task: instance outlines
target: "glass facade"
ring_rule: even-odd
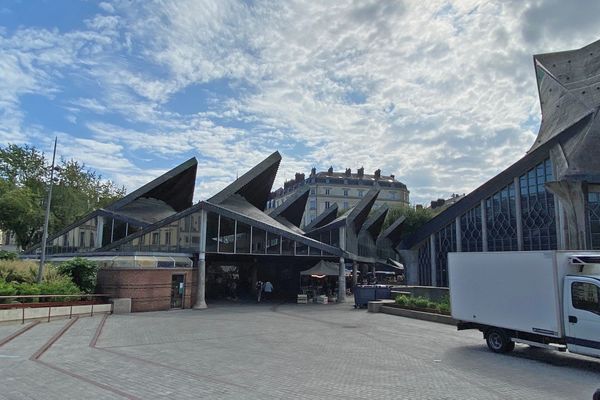
[[[451,223],[436,233],[435,237],[436,249],[436,285],[445,287],[448,286],[448,252],[452,252],[456,251],[456,230],[455,223]]]
[[[590,243],[590,248],[594,250],[600,250],[600,192],[589,192],[588,195],[588,202],[587,206],[588,214],[589,233]]]
[[[322,251],[315,247],[310,247],[278,233],[270,232],[250,225],[246,223],[211,212],[207,212],[207,222],[206,253],[215,253],[256,254],[283,255],[321,255]],[[199,251],[201,212],[197,211],[131,240],[119,246],[117,250],[124,251],[173,252],[195,253]],[[330,253],[322,253],[326,256],[332,255]]]
[[[517,237],[517,227],[515,197],[515,191],[514,184],[512,183],[507,186],[486,200],[487,243],[489,251],[514,251],[518,250]]]
[[[424,286],[432,286],[431,277],[431,252],[430,243],[429,239],[423,242],[418,248],[418,261],[419,281],[419,285]]]
[[[527,172],[519,178],[519,182],[521,194],[521,203],[523,234],[523,250],[548,250],[557,248],[557,234],[556,229],[554,196],[545,189],[544,184],[549,181],[553,180],[552,166],[549,159]]]
[[[460,219],[461,223],[461,250],[464,252],[478,252],[483,251],[481,206],[477,206],[462,215]]]
[[[98,218],[103,218],[101,217],[93,217],[83,223],[60,236],[48,241],[46,248],[46,255],[65,253],[74,253],[91,251],[98,247],[95,240],[97,231]]]
[[[483,232],[484,226],[481,206],[477,205],[460,216],[460,252],[481,252],[487,244],[487,251],[517,251],[519,247],[517,211],[520,211],[523,240],[522,247],[524,251],[541,250],[550,250],[558,248],[555,202],[554,196],[545,189],[545,183],[554,180],[551,159],[547,159],[518,176],[520,196],[520,210],[517,210],[517,201],[514,181],[484,200],[485,222],[487,230],[487,243],[483,243]],[[457,249],[455,222],[434,233],[435,244],[436,282],[437,286],[447,286],[447,253]],[[600,192],[590,192],[588,196],[588,207],[589,235],[592,249],[600,249]],[[429,241],[425,241],[417,247],[418,255],[419,284],[426,285],[431,281]]]

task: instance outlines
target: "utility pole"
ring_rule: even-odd
[[[55,137],[55,140],[51,168],[50,183],[48,191],[48,195],[46,205],[46,209],[45,216],[43,233],[41,245],[41,252],[39,268],[37,278],[37,283],[41,283],[43,278],[44,266],[46,255],[46,245],[48,234],[48,227],[53,185],[54,181],[55,157],[56,153],[57,141],[57,137]]]

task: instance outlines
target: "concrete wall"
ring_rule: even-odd
[[[185,275],[184,282],[184,308],[191,308],[195,299],[197,269],[188,269],[166,268],[164,269],[118,268],[113,269],[100,269],[98,273],[98,282],[97,293],[107,294],[114,298],[131,298],[131,312],[166,310],[170,309],[171,301],[171,289],[172,275],[179,274]]]
[[[72,315],[91,315],[92,311],[92,305],[79,305],[75,306],[39,307],[34,308],[12,309],[8,309],[0,310],[0,322],[28,320],[34,320],[38,319],[42,320],[47,319],[50,314],[50,319],[58,317],[63,318]],[[111,304],[95,304],[93,307],[93,314],[111,312]]]
[[[444,287],[420,286],[395,286],[391,291],[394,298],[393,291],[410,292],[412,297],[424,297],[429,299],[433,301],[437,301],[441,300],[445,296],[449,296],[449,289]]]

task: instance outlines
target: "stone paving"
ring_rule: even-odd
[[[600,386],[600,360],[519,346],[511,355],[497,355],[488,351],[479,331],[458,332],[451,326],[352,309],[350,305],[230,305],[220,304],[201,311],[185,310],[80,318],[36,361],[29,358],[66,324],[68,319],[39,324],[0,348],[0,399],[193,399],[321,399],[326,398],[365,399],[590,399],[595,389]],[[0,340],[19,329],[22,325],[0,326]],[[93,339],[101,327],[101,332],[95,343]]]

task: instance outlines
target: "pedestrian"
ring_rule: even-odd
[[[271,282],[269,281],[267,281],[264,285],[265,299],[270,300],[271,300],[271,296],[274,288]]]
[[[263,290],[263,282],[259,280],[256,284],[257,298],[257,302],[260,303],[261,301],[262,294]]]

